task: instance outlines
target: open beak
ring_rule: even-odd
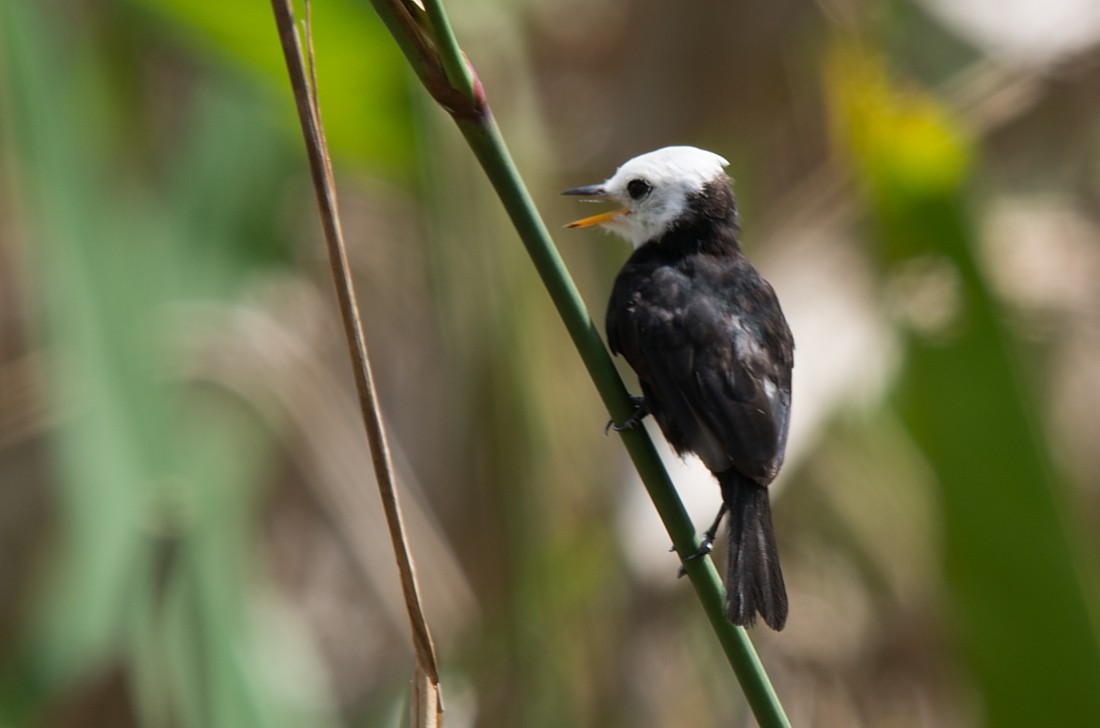
[[[617,217],[629,214],[629,210],[625,209],[617,209],[605,212],[568,223],[565,228],[584,228],[602,224],[610,221]]]
[[[619,216],[630,214],[628,209],[623,208],[608,211],[568,223],[565,228],[584,228],[599,225],[610,221]],[[601,184],[575,188],[562,192],[561,195],[586,197],[595,202],[606,198],[608,194]]]

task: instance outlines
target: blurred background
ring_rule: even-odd
[[[751,634],[795,726],[1087,726],[1100,724],[1100,640],[1097,632],[1100,458],[1100,6],[1090,0],[750,0],[728,3],[455,0],[447,5],[521,171],[551,230],[586,213],[557,191],[605,179],[623,160],[667,144],[694,144],[727,156],[741,206],[745,249],[777,289],[798,342],[790,452],[772,499],[792,610],[787,630]],[[403,726],[413,662],[409,632],[362,433],[299,133],[269,5],[168,0],[0,1],[0,726]],[[749,726],[753,722],[617,438],[602,436],[606,414],[513,231],[450,120],[429,101],[366,1],[319,0],[313,8],[322,104],[340,184],[342,211],[426,605],[442,661],[448,726]],[[557,231],[557,242],[597,321],[628,244],[597,232]],[[695,464],[669,461],[700,528],[718,507],[718,489]]]

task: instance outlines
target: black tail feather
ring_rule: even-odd
[[[733,470],[718,474],[724,502],[728,508],[729,536],[729,554],[726,577],[726,602],[728,619],[736,625],[753,626],[757,612],[769,627],[778,631],[784,627],[788,613],[788,602],[773,531],[771,512],[767,488]]]

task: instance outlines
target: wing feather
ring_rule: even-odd
[[[782,462],[789,420],[793,342],[771,287],[752,271],[747,281],[743,270],[733,271],[740,277],[732,279],[727,270],[713,280],[666,266],[646,271],[631,271],[628,265],[617,284],[608,313],[607,331],[612,350],[623,355],[638,375],[652,412],[667,438],[679,452],[696,452],[712,471],[719,472],[733,467],[762,484],[772,481]],[[779,323],[778,331],[765,327]]]

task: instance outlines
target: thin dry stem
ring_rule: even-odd
[[[417,656],[417,681],[415,716],[423,714],[424,705],[430,705],[436,721],[442,712],[438,667],[432,638],[423,610],[412,556],[409,548],[380,410],[340,223],[332,167],[321,123],[313,62],[312,40],[308,38],[312,86],[307,80],[307,71],[296,29],[290,0],[272,0],[273,7],[305,142],[346,339],[352,361],[357,391],[378,486],[400,576]],[[309,26],[309,5],[307,1],[307,37]]]

